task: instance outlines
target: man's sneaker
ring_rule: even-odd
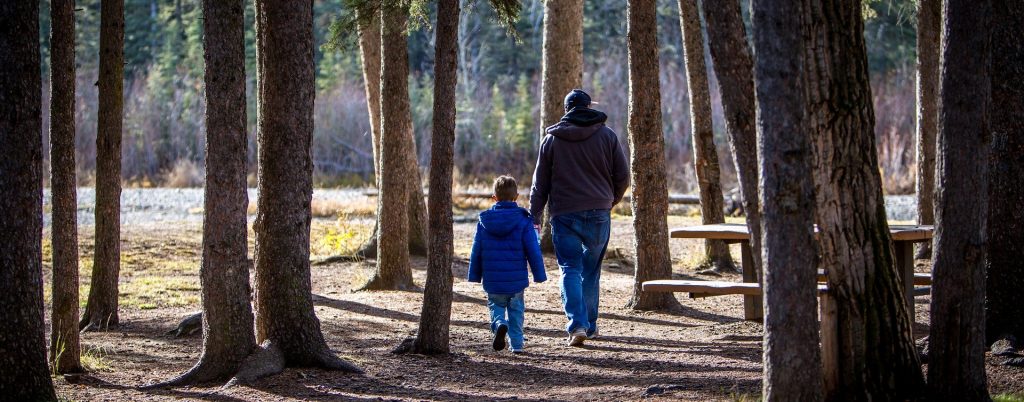
[[[494,350],[497,351],[504,350],[506,346],[506,337],[508,329],[508,326],[504,324],[499,324],[497,328],[495,333],[494,338],[492,345]]]
[[[582,346],[587,338],[586,332],[584,329],[580,328],[573,331],[568,340],[568,346]]]
[[[587,338],[589,340],[595,340],[599,338],[599,330],[597,329],[595,329],[592,334],[588,335]]]

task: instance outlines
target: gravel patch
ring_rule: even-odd
[[[131,188],[122,190],[121,201],[121,225],[139,225],[190,222],[201,222],[203,217],[204,192],[202,188],[175,189],[165,188],[156,188],[146,189]],[[900,221],[915,221],[917,217],[915,196],[910,195],[885,196],[887,215],[889,220]],[[315,189],[313,196],[314,200],[338,202],[363,202],[367,198],[366,189]],[[91,187],[78,188],[78,225],[94,225],[95,189]],[[51,220],[50,189],[44,189],[44,226],[49,227]],[[255,200],[257,196],[257,189],[249,189],[249,200]]]

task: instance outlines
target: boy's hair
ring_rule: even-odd
[[[493,187],[493,194],[497,199],[499,201],[514,201],[518,195],[518,187],[515,179],[509,175],[501,175],[494,180]]]

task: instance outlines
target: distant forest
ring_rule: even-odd
[[[123,151],[123,178],[129,186],[202,186],[205,143],[201,1],[195,0],[125,0],[125,117]],[[515,25],[518,42],[496,21],[494,11],[483,1],[464,0],[460,32],[457,133],[455,153],[455,182],[465,185],[488,180],[496,173],[512,173],[528,183],[538,144],[543,8],[542,0],[524,0],[521,17]],[[332,26],[350,15],[344,0],[315,0],[314,8],[317,84],[313,154],[317,186],[360,186],[373,184],[371,140],[359,55],[354,33],[332,31]],[[914,180],[914,126],[915,0],[865,0],[866,35],[875,107],[877,143],[885,190],[889,193],[912,193]],[[627,107],[626,2],[618,0],[586,0],[584,34],[585,87],[609,116],[609,125],[625,144]],[[670,189],[675,192],[695,192],[686,80],[676,0],[658,0],[662,101]],[[95,161],[99,19],[99,0],[78,0],[76,45],[78,69],[76,111],[78,175],[80,185],[91,186]],[[432,104],[433,34],[430,24],[434,10],[429,7],[409,34],[410,94],[420,166],[427,167]],[[255,41],[252,2],[246,4],[246,30],[250,172],[255,172]],[[720,155],[725,190],[736,187],[736,181],[713,71],[709,68],[716,140]],[[43,78],[49,79],[49,1],[40,2]],[[48,129],[48,84],[44,82],[44,144]],[[746,13],[749,1],[742,1]]]

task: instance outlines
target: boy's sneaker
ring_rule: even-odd
[[[492,346],[495,351],[505,350],[506,345],[506,338],[508,327],[506,324],[499,324],[496,330],[493,341]]]
[[[568,342],[568,346],[582,346],[587,338],[586,332],[583,328],[578,328],[572,332],[572,333],[569,337]]]
[[[595,340],[599,338],[599,331],[600,330],[596,329],[591,334],[587,336],[587,339],[590,340]]]

